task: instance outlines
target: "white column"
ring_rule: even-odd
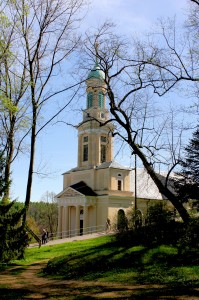
[[[61,238],[62,226],[62,206],[59,206],[58,209],[58,227],[57,231],[58,229],[57,234],[58,238]]]
[[[65,209],[65,225],[66,237],[70,236],[69,235],[69,206],[66,206]]]
[[[93,225],[92,223],[93,227],[93,230],[94,232],[97,231],[97,226],[96,228],[97,224],[97,220],[96,209],[96,205],[94,205],[93,208],[93,217],[92,215]]]
[[[61,234],[61,238],[64,238],[65,236],[65,208],[66,207],[62,206],[62,227]]]
[[[69,222],[68,217],[68,206],[64,206],[63,209],[63,228],[62,226],[63,233],[62,237],[64,238],[68,237],[68,226]]]
[[[78,235],[80,234],[80,205],[77,205],[76,208],[76,227],[75,234]]]
[[[87,234],[88,232],[88,206],[84,206],[84,214],[83,229],[83,234]]]

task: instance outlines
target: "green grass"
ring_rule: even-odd
[[[109,236],[104,236],[102,237],[80,241],[75,241],[62,244],[52,245],[39,248],[40,247],[31,248],[27,248],[25,254],[25,258],[26,259],[13,261],[14,264],[24,265],[28,265],[36,262],[41,261],[47,260],[64,255],[70,255],[70,254],[85,250],[92,247],[97,247],[104,244],[111,242],[111,237]]]
[[[57,278],[77,280],[75,279],[88,280],[94,280],[100,282],[113,282],[133,284],[167,284],[171,286],[198,286],[199,282],[199,260],[197,250],[180,255],[175,247],[164,245],[150,248],[142,246],[136,246],[122,247],[111,237],[105,236],[99,238],[82,241],[78,241],[62,244],[37,248],[27,249],[25,259],[14,263],[23,265],[32,264],[38,261],[49,260],[47,266],[44,270],[43,276],[52,276]]]

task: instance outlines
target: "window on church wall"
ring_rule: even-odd
[[[83,147],[83,161],[88,161],[88,144],[84,144]]]
[[[86,143],[88,142],[88,136],[84,136],[83,138],[83,142]]]
[[[105,136],[101,136],[101,141],[102,143],[106,143],[107,141],[106,137]]]
[[[105,119],[105,114],[103,113],[101,113],[100,116],[102,119]]]
[[[88,161],[88,136],[84,136],[83,139],[83,161]]]
[[[89,94],[88,92],[87,99],[87,108],[91,108],[93,104],[93,94],[91,91]]]
[[[118,180],[118,190],[121,191],[122,189],[122,181],[120,180]]]
[[[106,160],[106,145],[105,144],[101,144],[101,163],[105,162]]]
[[[99,92],[98,95],[98,105],[100,108],[104,108],[104,94],[101,92]]]

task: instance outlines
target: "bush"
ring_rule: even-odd
[[[117,228],[119,232],[123,232],[128,229],[128,223],[125,213],[123,209],[120,209],[118,212],[117,224]]]
[[[178,233],[178,247],[181,253],[182,252],[186,251],[192,248],[198,249],[199,245],[199,218],[195,218],[197,219],[193,219],[187,224],[182,224],[181,228],[180,226],[180,230]]]

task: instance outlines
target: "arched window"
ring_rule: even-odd
[[[101,154],[100,152],[101,156],[101,163],[105,162],[106,160],[107,143],[107,139],[106,136],[101,136],[101,140],[100,138],[101,142]]]
[[[121,191],[122,189],[122,181],[120,180],[119,179],[117,183],[118,185],[118,190]]]
[[[83,161],[88,161],[88,136],[84,136],[83,139]]]
[[[105,162],[106,160],[106,145],[105,144],[101,144],[101,163]]]
[[[89,94],[88,92],[87,99],[87,108],[91,108],[93,104],[93,94],[91,91]]]
[[[99,92],[98,95],[98,105],[100,108],[104,108],[104,94],[101,92]]]

